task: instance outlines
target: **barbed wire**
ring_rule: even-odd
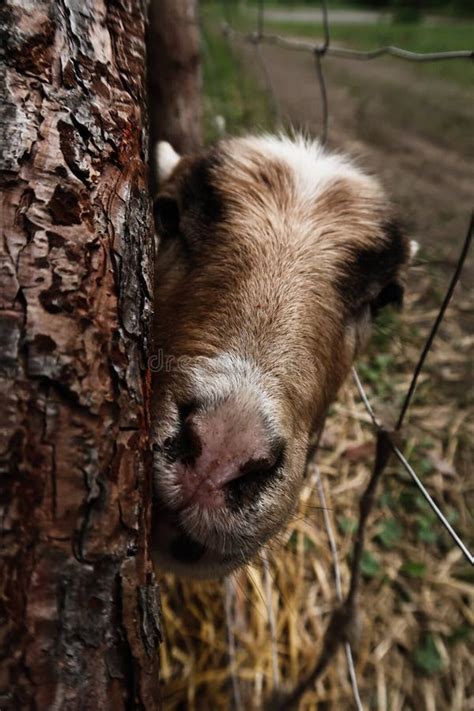
[[[317,466],[314,475],[324,513],[324,521],[332,557],[338,606],[333,612],[325,633],[319,657],[312,671],[288,694],[277,690],[266,703],[268,711],[287,710],[294,706],[302,696],[321,676],[340,645],[344,645],[355,706],[359,711],[363,710],[354,666],[351,642],[356,625],[357,599],[361,577],[361,567],[366,525],[374,504],[377,485],[392,455],[398,459],[422,494],[445,529],[470,563],[474,565],[474,556],[444,515],[402,452],[400,431],[414,396],[419,376],[432,346],[457,284],[471,244],[474,227],[474,213],[472,213],[457,264],[436,318],[418,360],[394,430],[387,428],[374,411],[357,371],[353,367],[353,376],[360,396],[373,424],[376,441],[376,455],[371,476],[359,504],[359,518],[350,570],[350,583],[347,597],[343,598],[336,542],[327,510],[323,486]],[[321,13],[323,36],[322,44],[265,32],[265,0],[258,0],[255,32],[242,32],[232,26],[228,2],[222,0],[225,21],[222,30],[228,41],[233,37],[239,37],[254,45],[266,84],[280,120],[283,113],[260,46],[264,44],[277,45],[287,49],[311,52],[315,58],[322,112],[321,143],[326,143],[329,129],[329,106],[323,62],[325,56],[365,61],[387,56],[414,62],[425,62],[474,59],[474,50],[462,50],[422,53],[413,52],[396,46],[385,46],[370,50],[357,50],[332,46],[327,1],[321,0]]]

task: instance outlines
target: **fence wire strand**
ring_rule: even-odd
[[[338,602],[342,604],[343,598],[341,576],[336,541],[330,517],[323,485],[320,474],[319,467],[314,464],[314,475],[323,513],[324,522],[330,548],[332,558],[335,581],[336,595]],[[352,648],[349,642],[345,641],[344,646],[352,690],[357,711],[364,711],[360,696],[353,658]]]
[[[398,459],[422,494],[445,529],[470,563],[474,565],[474,556],[435,502],[399,447],[401,441],[399,433],[414,396],[419,376],[430,351],[459,279],[471,244],[474,227],[474,214],[472,212],[467,232],[454,272],[444,298],[417,363],[394,430],[389,430],[378,417],[355,368],[352,372],[357,389],[372,422],[377,440],[376,454],[373,471],[360,501],[360,518],[355,538],[348,595],[344,601],[336,542],[326,504],[324,489],[318,468],[315,464],[314,474],[323,511],[325,526],[332,557],[337,601],[339,606],[334,612],[328,625],[319,657],[312,671],[288,694],[275,693],[267,702],[266,708],[273,711],[292,708],[322,674],[340,643],[344,646],[355,705],[358,711],[363,711],[355,670],[350,640],[351,630],[355,625],[357,595],[361,578],[360,563],[364,545],[365,527],[374,503],[376,487],[392,454]],[[358,50],[333,46],[331,42],[329,13],[326,0],[321,0],[323,40],[322,44],[265,32],[265,0],[258,1],[255,32],[243,32],[234,28],[231,22],[228,2],[222,0],[224,15],[223,35],[229,40],[238,37],[254,45],[267,89],[272,99],[278,122],[282,123],[283,112],[264,56],[260,49],[262,44],[275,45],[291,50],[311,52],[315,56],[316,73],[321,101],[322,124],[320,140],[324,145],[328,138],[330,112],[324,69],[324,57],[329,56],[337,58],[365,61],[387,56],[413,62],[426,62],[474,59],[474,50],[461,50],[423,53],[413,52],[397,46],[385,46],[369,50]],[[266,580],[269,581],[268,559],[266,565]],[[278,667],[274,658],[274,669]],[[273,630],[275,623],[270,620]]]
[[[237,652],[234,628],[234,615],[235,593],[235,579],[231,576],[227,576],[225,580],[224,602],[227,634],[227,638],[233,697],[235,711],[244,711],[244,707],[241,694],[237,663]]]
[[[462,59],[474,59],[474,50],[457,50],[438,52],[419,53],[389,45],[371,50],[355,50],[332,45],[324,52],[329,56],[337,58],[367,61],[379,58],[383,56],[390,56],[407,61],[422,62],[429,62]],[[295,39],[272,33],[264,33],[258,40],[263,43],[277,45],[284,48],[299,51],[314,52],[319,46],[310,41]],[[229,27],[231,33],[236,36],[240,36],[249,41],[254,41],[255,33],[247,33]]]
[[[423,367],[425,361],[452,297],[453,293],[458,282],[471,244],[474,227],[474,212],[472,212],[466,235],[458,261],[450,283],[438,313],[415,368],[407,394],[402,406],[395,430],[400,430],[402,426],[404,419],[414,395],[419,375]]]
[[[267,613],[269,625],[271,642],[272,671],[273,681],[273,685],[276,690],[280,687],[280,678],[278,662],[277,636],[275,615],[274,615],[272,595],[272,584],[269,559],[265,549],[262,554],[262,558],[264,577],[264,584],[267,609]]]
[[[428,503],[444,527],[453,539],[471,565],[474,564],[474,557],[464,542],[454,529],[435,502],[418,476],[397,445],[390,436],[389,440],[391,449],[417,486]],[[382,430],[383,428],[376,416],[368,398],[364,387],[354,367],[353,374],[356,385],[362,400],[371,418],[376,430]]]

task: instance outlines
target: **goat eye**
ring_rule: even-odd
[[[180,220],[179,208],[177,202],[173,198],[161,196],[156,199],[154,205],[154,217],[156,230],[161,236],[170,237],[175,235],[178,233]]]
[[[380,291],[378,295],[370,304],[371,315],[374,319],[379,314],[380,310],[389,305],[395,306],[397,308],[401,308],[403,302],[404,288],[397,282],[391,282]]]

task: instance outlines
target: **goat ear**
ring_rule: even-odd
[[[158,178],[160,184],[167,180],[181,159],[181,157],[173,148],[170,143],[163,141],[156,144],[154,153],[155,157],[156,170]]]

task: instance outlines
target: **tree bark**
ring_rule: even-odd
[[[0,267],[0,427],[2,552],[0,578],[0,709],[157,709],[159,619],[157,589],[147,550],[151,495],[147,417],[149,391],[146,364],[151,312],[153,241],[146,166],[147,140],[145,101],[145,0],[12,0],[3,8],[1,20],[6,50],[2,74],[2,113],[0,117],[0,165],[2,188]]]
[[[151,134],[153,143],[159,140],[168,140],[179,153],[193,152],[202,145],[201,68],[197,0],[151,0],[150,11],[148,75],[150,88]]]

